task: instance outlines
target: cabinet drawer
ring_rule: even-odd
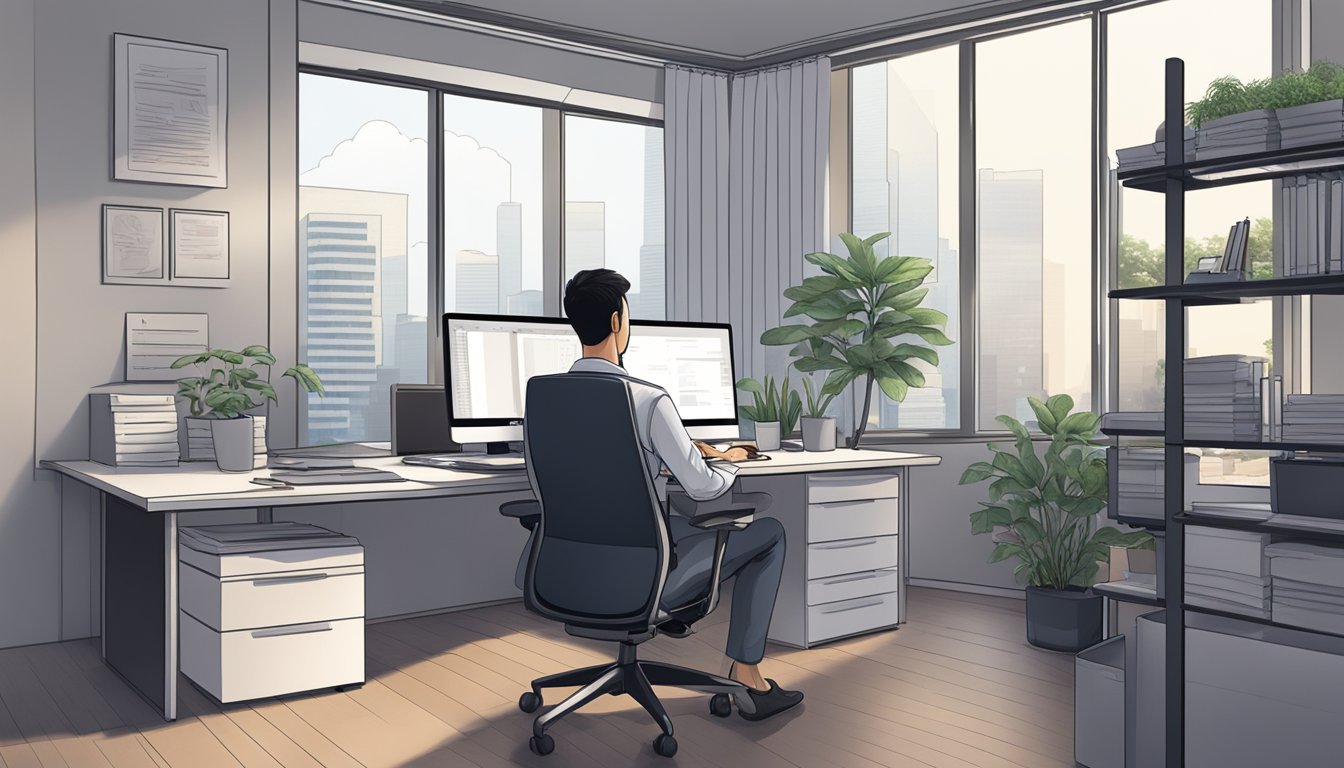
[[[181,609],[218,632],[364,617],[365,590],[363,566],[295,572],[264,576],[235,577],[221,580],[186,564],[179,569]]]
[[[222,577],[267,574],[356,566],[364,565],[364,548],[359,546],[317,547],[214,555],[196,550],[186,546],[178,546],[180,560],[209,574]]]
[[[364,621],[360,619],[303,624],[265,629],[216,632],[183,612],[180,617],[181,637],[180,655],[182,672],[222,702],[242,701],[364,682]]]
[[[816,503],[884,498],[897,498],[899,488],[899,476],[891,473],[857,473],[836,472],[832,473],[814,473],[807,476],[807,502]]]
[[[897,569],[892,568],[810,580],[807,587],[808,605],[810,606],[893,592],[899,590],[900,582]]]
[[[884,536],[848,540],[808,545],[808,580],[895,567],[898,565],[898,536]]]
[[[807,636],[809,644],[895,625],[899,620],[899,602],[896,592],[860,598],[809,607]]]
[[[893,535],[899,533],[899,500],[893,498],[808,504],[807,536],[809,543],[878,536]]]

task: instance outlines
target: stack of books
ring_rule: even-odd
[[[1160,447],[1126,446],[1117,448],[1115,465],[1118,514],[1128,517],[1160,520],[1164,519],[1164,449]]]
[[[1187,525],[1185,561],[1185,602],[1192,605],[1265,619],[1271,616],[1271,574],[1265,547],[1269,541],[1268,534]]]
[[[1276,150],[1280,148],[1279,125],[1273,110],[1257,110],[1228,116],[1203,123],[1198,130],[1196,140],[1196,159],[1202,161],[1224,157]]]
[[[186,423],[185,438],[185,461],[215,461],[215,456],[210,421],[206,419],[189,419]],[[261,468],[266,466],[267,447],[266,442],[266,416],[252,416],[254,429],[254,452],[255,456],[254,467]]]
[[[90,394],[90,457],[93,461],[114,466],[173,466],[179,462],[179,452],[175,398],[170,394],[134,394],[103,391]]]
[[[1282,406],[1282,439],[1286,441],[1305,442],[1344,442],[1344,394],[1289,394]]]
[[[1262,435],[1260,388],[1266,362],[1265,358],[1242,355],[1221,355],[1186,359],[1184,365],[1185,437],[1189,439],[1259,441]]]
[[[1165,137],[1163,129],[1159,126],[1155,143],[1120,149],[1116,150],[1117,170],[1122,172],[1161,166],[1165,163]],[[1193,127],[1185,126],[1184,162],[1189,162],[1195,160],[1195,133]]]
[[[1344,180],[1339,173],[1323,173],[1310,176],[1299,176],[1283,180],[1280,201],[1280,221],[1285,235],[1283,239],[1284,259],[1284,274],[1289,277],[1344,272]]]
[[[1276,622],[1318,631],[1344,634],[1344,585],[1344,548],[1296,542],[1279,542],[1266,547],[1272,580],[1272,619]]]
[[[1117,431],[1132,431],[1136,430],[1160,432],[1164,429],[1164,415],[1161,411],[1153,412],[1128,411],[1130,412],[1112,412],[1103,414],[1100,427],[1102,432]]]

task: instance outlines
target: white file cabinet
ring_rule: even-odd
[[[364,683],[364,551],[357,540],[314,526],[295,523],[277,523],[182,528],[179,535],[180,651],[182,673],[217,699],[226,703]]]
[[[779,519],[786,529],[786,563],[769,636],[771,640],[802,648],[840,638],[891,627],[902,621],[903,589],[900,575],[902,502],[900,494],[904,469],[818,472],[786,477],[741,479],[743,489],[766,491],[774,498],[768,515]]]

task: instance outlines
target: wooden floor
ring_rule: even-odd
[[[1072,767],[1072,657],[1033,649],[1025,644],[1022,601],[911,588],[908,623],[901,628],[805,651],[772,646],[763,669],[783,685],[806,691],[806,703],[794,712],[761,724],[710,716],[705,695],[659,689],[676,728],[680,751],[672,761],[654,755],[650,745],[658,730],[629,697],[605,697],[555,726],[556,751],[543,759],[527,751],[531,717],[517,710],[516,699],[534,676],[612,660],[612,646],[574,639],[515,604],[371,625],[367,630],[368,684],[356,691],[219,707],[183,680],[180,721],[167,724],[100,661],[95,640],[0,650],[0,763],[9,768],[36,766],[481,766],[708,766],[726,768],[921,766],[1000,768]],[[641,647],[641,657],[721,671],[729,609],[725,604],[687,640],[659,638]]]

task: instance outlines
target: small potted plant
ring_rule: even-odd
[[[268,381],[270,369],[277,361],[264,345],[251,345],[240,351],[216,349],[180,357],[171,364],[173,370],[195,365],[201,375],[178,380],[177,396],[188,401],[191,417],[208,420],[216,464],[222,471],[245,472],[254,468],[254,431],[252,419],[245,412],[276,399],[276,391]],[[283,375],[294,378],[306,392],[325,393],[320,380],[312,369],[302,363],[286,369]]]
[[[837,433],[836,418],[826,413],[834,398],[835,394],[824,394],[819,390],[814,392],[810,378],[804,377],[803,382],[807,405],[806,413],[801,420],[803,446],[805,451],[830,451],[836,449],[836,437]]]
[[[1100,564],[1109,561],[1110,546],[1152,548],[1152,535],[1143,531],[1127,533],[1112,527],[1098,527],[1097,517],[1108,500],[1108,476],[1104,450],[1095,441],[1099,417],[1089,412],[1070,413],[1075,403],[1068,395],[1057,395],[1044,402],[1028,397],[1042,435],[1051,441],[1040,457],[1025,425],[1009,415],[1000,415],[997,420],[1013,433],[1013,446],[990,443],[993,461],[972,463],[961,476],[960,485],[990,481],[987,502],[970,515],[972,534],[991,534],[995,545],[988,561],[994,563],[1017,557],[1016,577],[1026,582],[1027,640],[1032,645],[1052,650],[1075,652],[1101,641],[1102,598],[1091,591]]]
[[[736,388],[753,394],[753,405],[739,407],[740,415],[754,423],[757,449],[764,452],[780,450],[781,435],[792,434],[802,408],[801,401],[797,392],[791,390],[789,379],[785,377],[777,389],[774,377],[766,376],[762,382],[747,377],[736,382]]]

